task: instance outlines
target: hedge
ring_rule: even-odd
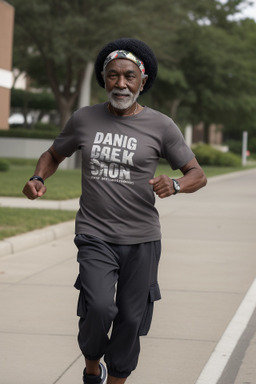
[[[28,109],[35,109],[48,111],[51,110],[56,110],[57,108],[56,101],[52,93],[46,91],[40,92],[33,92],[20,89],[11,88],[11,107],[14,108],[23,108],[25,104]]]
[[[224,153],[214,148],[209,145],[204,144],[200,144],[194,147],[193,146],[193,151],[200,165],[221,166],[229,166],[233,167],[240,166],[241,164],[241,158],[233,153],[230,152]]]
[[[33,128],[28,129],[21,126],[17,127],[12,127],[11,126],[9,130],[0,130],[0,137],[11,137],[28,138],[49,139],[53,139],[59,134],[60,130],[58,126],[51,124],[40,123],[36,123],[33,127]]]
[[[0,159],[0,172],[5,172],[9,170],[10,166],[9,162],[6,160],[4,160]]]

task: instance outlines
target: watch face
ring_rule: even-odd
[[[176,193],[180,191],[180,186],[177,180],[173,179],[173,186],[174,188]]]

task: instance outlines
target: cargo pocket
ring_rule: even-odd
[[[87,309],[86,303],[84,290],[83,290],[81,282],[80,276],[79,274],[74,285],[75,288],[80,291],[78,299],[77,310],[77,316],[84,318],[86,317]]]
[[[161,296],[159,286],[157,282],[150,286],[147,305],[145,310],[139,330],[139,336],[143,336],[147,335],[148,331],[149,331],[153,315],[154,303],[156,301],[161,299]]]

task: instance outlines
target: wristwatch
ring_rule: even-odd
[[[178,193],[179,191],[180,193],[180,186],[179,182],[175,179],[172,179],[173,183],[173,187],[175,191],[174,194],[174,195]]]

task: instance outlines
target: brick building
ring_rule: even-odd
[[[14,15],[14,8],[9,4],[1,0],[0,1],[0,129],[9,129],[8,120],[10,112],[10,91],[12,84],[12,55],[13,37]]]

